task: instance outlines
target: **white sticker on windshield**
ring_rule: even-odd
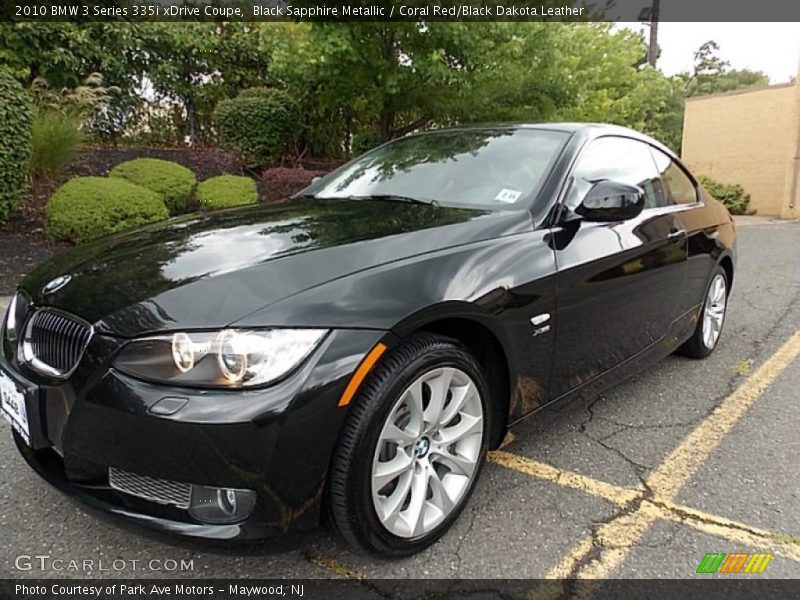
[[[509,203],[514,203],[519,199],[523,192],[511,189],[504,188],[497,194],[494,200],[498,202]]]

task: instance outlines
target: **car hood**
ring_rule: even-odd
[[[77,315],[94,324],[97,331],[128,337],[164,330],[224,327],[261,308],[310,288],[353,273],[407,257],[530,229],[530,221],[523,212],[491,212],[382,201],[321,201],[312,199],[188,216],[105,238],[67,251],[39,267],[23,281],[22,286],[38,305],[57,307]],[[51,294],[43,294],[43,287],[58,276],[70,275],[69,283]]]

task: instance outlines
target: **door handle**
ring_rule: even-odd
[[[686,235],[686,230],[680,228],[674,225],[670,229],[668,236],[668,240],[673,241],[682,239]]]

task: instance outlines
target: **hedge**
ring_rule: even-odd
[[[317,170],[309,170],[280,167],[265,169],[262,173],[263,188],[266,202],[282,201],[308,187],[316,177],[320,177],[326,175],[329,171]]]
[[[169,213],[164,203],[158,194],[119,178],[79,177],[68,181],[55,192],[46,205],[46,228],[49,235],[56,239],[72,241],[80,244],[102,236],[167,218]]]
[[[33,111],[30,97],[23,87],[9,74],[0,70],[0,141],[0,203],[0,223],[5,222],[13,211],[18,207],[25,189],[32,149],[31,140],[31,130],[33,118]]]
[[[709,194],[723,203],[727,207],[731,214],[738,215],[744,215],[749,214],[748,209],[750,198],[750,194],[746,193],[743,187],[737,184],[724,184],[708,177],[700,175],[699,178],[700,182]]]
[[[256,204],[258,200],[258,193],[256,183],[252,178],[232,175],[221,175],[202,182],[197,187],[196,196],[201,207],[222,208]]]
[[[219,133],[220,144],[223,148],[240,152],[248,167],[258,167],[275,161],[290,149],[300,125],[300,112],[298,106],[289,95],[282,91],[256,88],[251,90],[244,90],[237,98],[221,101],[214,110],[214,121]]]
[[[187,211],[189,199],[196,184],[196,178],[193,172],[180,164],[160,159],[150,158],[139,158],[124,162],[115,167],[109,174],[113,177],[118,177],[157,193],[161,198],[171,214],[179,214]]]

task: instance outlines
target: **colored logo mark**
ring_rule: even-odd
[[[728,554],[719,552],[721,553],[706,553],[696,571],[698,573],[711,574],[718,573],[731,574],[746,573],[750,574],[763,573],[774,556],[770,553],[732,553]]]

